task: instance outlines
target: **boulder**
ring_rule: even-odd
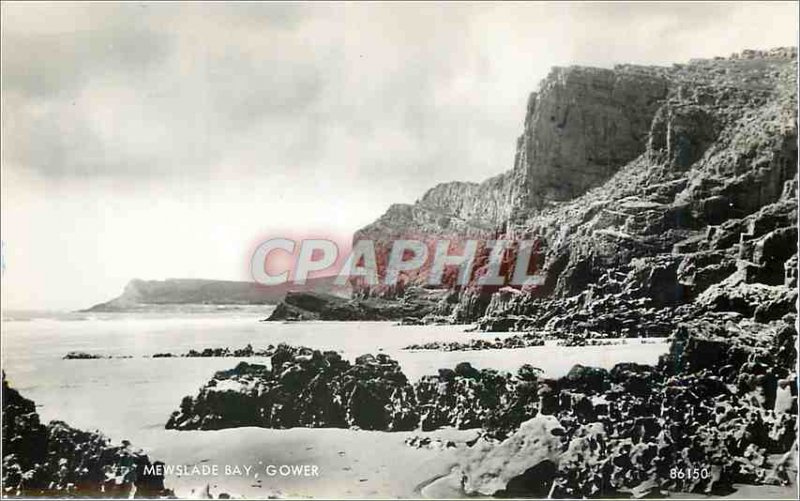
[[[470,454],[461,461],[460,468],[464,478],[464,490],[469,495],[519,495],[522,487],[533,488],[533,493],[545,498],[555,477],[562,446],[561,437],[565,431],[554,417],[541,415],[522,423],[516,432],[497,446],[493,446],[486,443],[476,444]]]
[[[98,433],[75,429],[60,421],[51,421],[47,426],[41,425],[33,402],[23,397],[14,389],[9,386],[3,372],[3,424],[2,431],[3,465],[2,487],[4,496],[29,498],[42,497],[56,498],[73,497],[132,498],[134,494],[138,497],[171,497],[173,492],[165,488],[163,476],[160,471],[150,472],[150,467],[161,463],[151,463],[147,455],[133,449],[126,440],[120,445],[112,445],[106,437]]]
[[[357,427],[362,429],[395,431],[414,429],[419,421],[414,391],[396,361],[383,354],[359,356],[353,365],[334,352],[321,352],[310,348],[279,345],[272,354],[270,367],[242,362],[230,370],[217,372],[212,380],[202,387],[196,397],[185,397],[177,411],[173,412],[166,424],[166,429],[218,429],[245,426],[257,426],[270,428],[311,427]]]
[[[609,374],[605,369],[578,365],[574,365],[570,370],[566,376],[559,381],[562,388],[573,390],[585,394],[594,394],[601,393],[609,388]]]

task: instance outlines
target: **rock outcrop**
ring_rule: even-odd
[[[463,461],[461,466],[465,478],[464,491],[471,495],[514,497],[521,495],[547,498],[561,453],[562,444],[560,438],[564,431],[557,419],[552,416],[541,415],[522,423],[515,434],[495,447],[485,442],[475,445],[470,452],[470,457]]]
[[[384,354],[360,356],[353,365],[335,352],[279,345],[270,359],[270,366],[242,362],[231,370],[218,372],[199,392],[196,397],[187,396],[166,423],[166,429],[193,430],[208,430],[248,426],[258,426],[267,428],[316,427],[356,427],[369,430],[413,430],[418,420],[413,389],[396,362]]]
[[[791,288],[796,282],[797,227],[796,220],[797,148],[796,49],[751,52],[667,67],[618,66],[613,69],[574,67],[554,69],[530,99],[513,169],[481,183],[447,183],[432,188],[413,205],[393,204],[384,216],[356,233],[353,240],[370,239],[377,241],[379,274],[392,239],[415,238],[431,243],[441,238],[526,239],[540,242],[535,265],[545,279],[540,286],[526,287],[520,298],[494,288],[471,286],[460,288],[432,314],[432,322],[447,316],[453,324],[479,321],[491,329],[506,330],[501,324],[522,329],[543,328],[541,301],[566,300],[591,292],[577,303],[583,312],[590,303],[626,301],[635,312],[601,322],[600,331],[621,332],[638,323],[647,335],[664,335],[664,315],[649,312],[693,303],[708,288],[739,272],[747,283]],[[397,290],[383,286],[357,289],[357,297],[401,297]],[[422,281],[427,267],[401,277],[406,287]],[[575,304],[558,303],[547,310],[574,310]],[[534,317],[534,324],[503,319]],[[474,276],[486,262],[478,259]],[[776,288],[773,295],[786,295]]]
[[[453,482],[467,494],[569,498],[661,495],[669,491],[724,493],[735,483],[789,485],[794,477],[784,460],[776,461],[774,456],[790,452],[797,439],[796,423],[798,412],[794,316],[761,326],[757,321],[688,321],[678,326],[666,353],[656,366],[622,362],[609,370],[577,365],[560,379],[546,379],[539,369],[526,365],[513,375],[462,363],[410,384],[395,361],[384,355],[364,355],[351,364],[334,353],[279,345],[270,366],[242,363],[218,374],[193,397],[186,397],[166,426],[178,429],[215,429],[241,426],[284,427],[353,427],[383,431],[434,430],[445,427],[481,430],[479,438],[463,451]]]
[[[483,439],[464,452],[450,484],[460,485],[463,494],[563,498],[664,496],[669,490],[709,494],[730,492],[733,483],[791,485],[795,473],[783,455],[776,461],[776,454],[791,454],[797,444],[797,397],[796,352],[789,348],[795,341],[794,318],[769,324],[768,333],[754,325],[722,324],[700,321],[681,324],[673,337],[668,354],[655,366],[622,362],[609,371],[576,365],[566,376],[557,380],[532,378],[527,385],[516,385],[512,393],[517,400],[527,394],[530,404],[506,415],[507,419],[483,422],[485,436],[503,440]],[[536,452],[523,452],[533,445]]]
[[[20,395],[18,391],[9,386],[3,373],[2,431],[3,461],[2,492],[4,497],[49,497],[54,498],[71,497],[138,498],[171,497],[173,493],[164,487],[163,478],[156,468],[152,473],[149,468],[163,463],[151,463],[147,455],[133,449],[126,440],[120,445],[112,445],[106,437],[97,433],[77,430],[60,421],[53,421],[46,425],[41,424],[34,402]]]
[[[644,152],[652,120],[668,95],[668,81],[659,68],[623,65],[610,69],[579,67],[554,68],[540,84],[538,91],[530,96],[524,124],[524,131],[518,142],[513,176],[515,189],[519,190],[516,209],[544,206],[547,202],[569,200],[604,182],[621,167]]]
[[[397,362],[384,354],[359,356],[352,364],[333,351],[320,352],[309,348],[279,345],[271,357],[270,366],[243,362],[230,370],[218,372],[194,397],[186,396],[166,424],[166,429],[207,430],[249,426],[270,428],[311,427],[357,428],[370,430],[401,431],[420,429],[428,431],[444,427],[463,429],[487,429],[491,435],[503,436],[520,425],[526,416],[536,415],[536,385],[542,371],[526,364],[514,375],[488,369],[477,370],[468,363],[460,363],[453,369],[440,369],[437,376],[425,376],[412,385],[402,372]]]
[[[570,199],[605,181],[620,167],[644,152],[651,122],[658,108],[667,96],[667,83],[663,69],[628,65],[609,69],[578,67],[555,68],[541,84],[539,91],[530,96],[524,123],[524,130],[518,141],[514,169],[479,183],[452,182],[438,185],[430,189],[415,204],[393,204],[380,219],[355,233],[354,240],[370,238],[383,239],[424,235],[450,235],[464,237],[490,236],[499,230],[505,231],[506,225],[522,209],[541,206],[547,202]]]
[[[446,301],[450,291],[442,289],[428,289],[412,287],[402,292],[395,291],[393,298],[385,298],[378,296],[347,298],[330,294],[310,292],[289,292],[266,320],[271,321],[332,320],[339,321],[364,321],[403,320],[409,323],[438,313],[443,307],[447,310]]]

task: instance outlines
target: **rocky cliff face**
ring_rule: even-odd
[[[602,183],[622,166],[643,152],[653,116],[666,98],[668,90],[668,81],[658,68],[634,66],[617,66],[614,70],[582,67],[554,68],[540,85],[539,91],[530,96],[522,135],[518,139],[515,163],[513,173],[517,210],[532,207],[541,207],[549,201],[569,200]]]
[[[570,199],[603,182],[621,166],[644,151],[652,118],[668,93],[667,69],[627,65],[611,69],[580,67],[555,68],[541,83],[539,91],[531,94],[524,122],[524,130],[517,142],[517,151],[513,169],[480,183],[452,182],[438,185],[428,191],[414,204],[394,204],[380,219],[356,233],[355,239],[414,234],[437,234],[469,236],[483,236],[505,230],[507,222],[521,212],[553,202]]]
[[[464,291],[450,313],[456,322],[520,315],[538,317],[537,326],[554,316],[539,309],[542,302],[570,298],[581,305],[608,296],[606,309],[618,308],[620,300],[647,302],[632,310],[692,305],[706,289],[734,275],[731,281],[782,288],[796,280],[796,209],[795,190],[797,175],[796,48],[782,48],[769,51],[746,51],[728,58],[696,60],[670,67],[619,66],[612,70],[575,67],[554,69],[530,100],[513,170],[480,184],[452,183],[435,187],[412,206],[393,206],[383,217],[354,236],[388,239],[405,234],[485,236],[500,235],[538,239],[544,250],[540,266],[548,278],[543,286],[517,294]],[[660,333],[663,329],[638,317],[627,322],[644,322]],[[662,317],[672,322],[674,311]],[[517,324],[503,320],[506,329]]]
[[[414,204],[393,204],[381,218],[356,233],[354,240],[371,238],[376,239],[388,239],[387,237],[447,235],[470,236],[482,236],[490,234],[503,227],[510,216],[514,207],[513,178],[511,172],[506,172],[480,183],[456,182],[440,184],[429,190]]]
[[[540,293],[566,297],[583,292],[587,286],[606,279],[611,270],[629,277],[638,268],[664,266],[663,276],[681,277],[672,281],[671,298],[643,294],[661,303],[689,301],[706,286],[749,264],[764,268],[765,260],[755,264],[749,250],[770,231],[792,232],[796,210],[794,191],[797,173],[796,59],[785,58],[781,52],[777,57],[699,61],[670,69],[671,90],[651,122],[645,151],[602,185],[573,200],[542,210],[529,212],[520,230],[542,240],[547,251],[546,265],[550,287]],[[796,243],[787,238],[776,262],[768,266],[780,277],[762,278],[771,284],[783,283],[783,263],[796,252]],[[685,275],[699,272],[706,277],[697,282]],[[761,269],[753,274],[769,274]]]

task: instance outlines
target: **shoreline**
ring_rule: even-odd
[[[164,431],[164,422],[185,395],[193,395],[214,371],[229,369],[243,359],[223,358],[106,359],[79,361],[59,360],[64,352],[60,346],[47,346],[50,351],[39,352],[30,361],[10,360],[10,352],[4,349],[4,363],[28,365],[30,371],[51,363],[53,375],[67,376],[57,381],[59,399],[39,398],[43,389],[40,385],[28,392],[43,408],[46,419],[61,419],[84,428],[99,428],[115,439],[129,439],[138,447],[142,447],[153,458],[173,464],[233,464],[258,466],[262,464],[318,464],[321,478],[304,478],[268,483],[266,477],[215,477],[168,476],[165,483],[181,497],[200,497],[207,493],[260,498],[270,495],[301,497],[423,497],[430,494],[455,496],[457,486],[448,475],[457,461],[456,450],[417,449],[403,443],[409,437],[474,437],[477,430],[441,429],[429,432],[378,432],[333,428],[304,428],[274,429],[250,427],[211,431]],[[632,360],[629,350],[639,348],[652,365],[668,347],[652,338],[628,340],[613,346],[565,347],[548,340],[543,347],[457,352],[427,350],[412,352],[399,349],[406,337],[396,340],[398,332],[416,332],[426,339],[511,336],[515,333],[464,333],[447,326],[398,326],[380,322],[363,323],[311,321],[273,329],[258,328],[255,332],[276,331],[291,337],[295,333],[314,333],[318,345],[337,345],[338,351],[347,352],[363,344],[350,338],[360,331],[372,345],[400,355],[398,361],[411,380],[435,372],[426,368],[452,367],[456,362],[471,361],[477,367],[496,368],[501,360],[506,370],[525,362],[543,366],[550,377],[557,377],[570,369],[574,362],[610,368],[617,363]],[[84,334],[58,337],[60,343],[91,342],[116,343],[114,329],[98,332],[98,338]],[[119,396],[142,402],[124,412],[98,413],[97,401],[113,402]],[[745,485],[739,491],[766,490],[784,497],[793,489]],[[237,346],[226,328],[213,337],[220,345]],[[145,424],[133,433],[124,424],[125,419]],[[196,347],[208,346],[201,344],[190,331],[183,334]],[[173,379],[179,373],[186,378],[183,382]],[[408,370],[407,360],[413,360],[414,369]],[[125,324],[117,321],[100,327]],[[244,333],[251,340],[254,331]],[[166,387],[164,381],[174,381]]]

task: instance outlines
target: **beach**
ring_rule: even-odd
[[[390,322],[259,322],[269,311],[268,307],[181,314],[116,314],[80,315],[3,321],[3,368],[11,384],[25,396],[34,400],[43,422],[60,419],[77,428],[101,431],[115,442],[128,440],[151,457],[168,465],[217,465],[220,475],[166,475],[166,483],[181,497],[203,497],[206,493],[250,497],[276,495],[282,497],[418,497],[429,482],[448,473],[465,441],[476,438],[476,430],[440,430],[429,432],[385,432],[324,428],[265,429],[248,427],[213,431],[180,431],[164,429],[164,424],[184,396],[192,395],[218,371],[233,368],[238,362],[269,363],[266,358],[149,358],[156,353],[169,352],[177,354],[212,347],[240,348],[249,343],[256,349],[283,343],[337,351],[349,359],[365,353],[386,353],[396,360],[411,381],[466,360],[474,366],[512,372],[525,363],[541,368],[547,376],[561,377],[576,363],[609,368],[620,362],[655,363],[668,346],[657,339],[643,344],[636,338],[615,346],[561,347],[549,342],[544,346],[517,349],[453,352],[401,350],[404,346],[416,343],[503,337],[511,334],[463,332],[467,326],[400,326]],[[267,475],[267,465],[316,465],[318,476]],[[434,444],[452,442],[453,447],[411,447],[404,442],[415,436],[430,437]],[[126,358],[64,360],[62,356],[71,351]],[[224,474],[226,467],[239,466],[239,474]]]

